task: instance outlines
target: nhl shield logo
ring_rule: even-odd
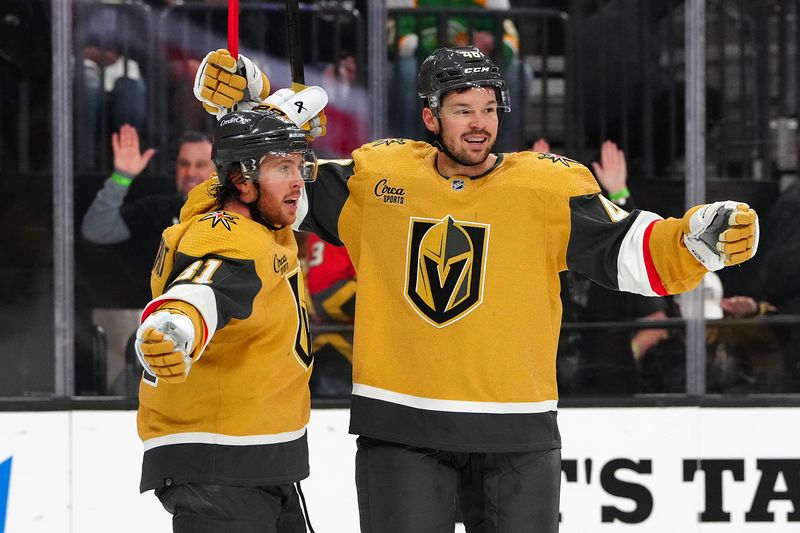
[[[483,301],[484,277],[490,225],[455,220],[449,215],[440,220],[414,217],[410,218],[406,272],[405,297],[420,316],[433,325],[440,328],[447,326],[462,318],[477,307]]]

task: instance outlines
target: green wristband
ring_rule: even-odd
[[[627,187],[623,187],[623,189],[615,193],[613,193],[609,194],[609,198],[613,201],[616,201],[628,198],[630,195],[630,193]]]
[[[126,175],[120,172],[115,170],[111,176],[111,180],[118,184],[122,186],[129,187],[133,181],[133,178]]]

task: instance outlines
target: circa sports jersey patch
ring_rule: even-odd
[[[404,188],[400,187],[395,187],[385,178],[381,178],[376,184],[373,190],[375,197],[382,197],[384,203],[403,205],[406,192]]]
[[[231,215],[223,211],[216,211],[207,214],[200,219],[200,221],[211,220],[212,228],[215,228],[218,224],[222,224],[227,230],[231,231],[231,224],[237,224],[236,220],[240,217],[233,215]]]
[[[456,221],[449,215],[440,220],[436,219],[411,217],[409,227],[405,287],[405,296],[407,300],[421,317],[436,327],[445,327],[464,317],[482,303],[489,234],[489,225],[474,222]]]
[[[550,153],[538,153],[538,159],[547,159],[554,163],[561,163],[567,167],[571,167],[570,163],[577,163],[577,161],[571,159],[561,155]]]
[[[279,257],[276,253],[273,258],[273,268],[274,272],[281,275],[285,274],[288,270],[289,266],[289,260],[285,254]]]

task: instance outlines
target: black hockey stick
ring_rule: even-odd
[[[292,86],[293,91],[298,92],[305,88],[304,68],[300,30],[300,22],[299,5],[298,0],[286,0],[287,22],[289,52]]]

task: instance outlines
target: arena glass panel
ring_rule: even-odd
[[[40,2],[18,2],[5,15],[0,58],[0,187],[5,205],[0,216],[0,240],[3,244],[0,260],[0,358],[3,362],[3,370],[0,374],[0,397],[47,397],[53,395],[55,386],[54,370],[53,249],[53,173],[51,163],[51,51],[50,28],[40,23],[48,17],[48,7]]]

